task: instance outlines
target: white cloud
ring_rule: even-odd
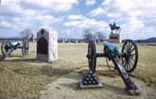
[[[122,26],[122,31],[128,31],[130,35],[131,34],[139,31],[141,32],[143,29],[144,31],[145,25],[146,24],[142,23],[144,22],[135,17],[130,17],[129,22],[127,23],[122,24],[121,28]]]
[[[137,16],[135,17],[139,16],[143,16],[144,14],[145,13],[141,10],[131,10],[130,12],[129,10],[129,15],[132,16]]]
[[[139,28],[143,29],[145,25],[144,25],[143,21],[142,21],[135,17],[131,17],[129,22],[129,26],[130,24],[132,28],[133,26],[133,29],[138,29]]]
[[[115,6],[119,9],[119,11],[123,13],[127,13],[128,23],[125,24],[125,28],[123,28],[124,32],[126,32],[130,35],[131,39],[132,37],[139,38],[145,38],[149,37],[153,35],[154,37],[153,33],[155,33],[154,27],[154,18],[155,20],[154,16],[156,16],[156,1],[154,0],[149,0],[151,1],[147,0],[116,0]],[[152,25],[148,26],[149,25],[145,23],[148,23],[153,24],[153,27]]]
[[[115,3],[114,5],[121,10],[125,11],[129,11],[130,9],[134,8],[135,4],[134,4],[133,0],[121,0],[123,1],[119,0],[115,0],[114,4]]]
[[[1,3],[0,10],[1,8],[0,13],[7,13],[16,14],[20,14],[21,13],[23,9],[19,3],[20,3],[20,0],[5,0]]]
[[[57,23],[61,21],[62,20],[51,15],[40,15],[36,17],[34,21],[38,22],[42,25],[46,25],[50,27],[51,25]]]
[[[82,18],[82,16],[78,18],[78,16],[75,18],[73,18],[78,20],[71,20],[67,22],[64,23],[65,26],[70,27],[74,27],[78,28],[85,29],[87,28],[100,30],[108,25],[105,21],[99,20],[99,21],[93,18],[88,18],[83,16]],[[68,17],[71,18],[71,17],[72,16]]]
[[[108,15],[107,16],[110,18],[120,18],[121,17],[121,13],[117,13],[113,12],[115,13],[111,12],[106,14]]]
[[[140,16],[145,15],[143,16],[150,15],[154,15],[152,14],[156,15],[156,9],[155,11],[156,7],[156,1],[154,0],[149,0],[151,1],[147,0],[116,0],[115,6],[119,9],[120,9],[120,11],[127,13],[131,16]]]
[[[5,5],[12,4],[16,4],[20,2],[22,0],[2,0],[1,3],[1,5]]]
[[[33,29],[39,29],[43,26],[46,26],[53,27],[51,26],[58,23],[62,20],[59,18],[57,18],[51,15],[38,15],[36,16],[31,16],[15,17],[11,19],[13,20],[9,21],[0,21],[0,26],[3,27],[13,29],[19,30],[28,28]],[[5,19],[3,16],[1,19]]]
[[[39,29],[39,27],[46,25],[52,27],[53,24],[55,24],[59,23],[62,19],[59,17],[55,17],[52,15],[45,12],[48,10],[50,11],[51,9],[33,9],[31,7],[22,5],[23,3],[30,2],[30,0],[25,0],[26,1],[20,0],[5,0],[1,3],[0,10],[0,19],[3,21],[0,21],[1,28],[2,27],[12,29],[16,29],[17,31],[23,29],[28,28],[35,29]],[[31,0],[33,2],[30,4],[38,4],[40,3],[46,6],[46,5],[50,5],[48,0],[43,2],[43,0],[34,0],[36,1]],[[58,6],[63,4],[67,5],[72,5],[72,3],[77,0],[70,0],[65,4],[63,1],[61,4],[60,0],[55,2],[59,3]],[[50,2],[54,2],[54,0],[50,0]],[[68,6],[67,10],[69,8]],[[54,6],[53,8],[55,8]]]
[[[78,4],[78,0],[26,0],[23,2],[30,4],[34,5],[32,6],[37,6],[38,7],[50,9],[54,11],[66,11],[72,8],[74,4]]]
[[[68,17],[69,21],[65,22],[64,25],[66,28],[66,29],[63,33],[67,34],[69,38],[70,37],[83,37],[84,30],[88,29],[92,30],[90,31],[94,33],[101,31],[99,32],[107,33],[106,36],[109,32],[109,28],[105,28],[108,27],[108,23],[102,20],[97,20],[94,18],[89,18],[85,16],[79,15],[71,15]],[[75,34],[75,36],[72,36],[72,34]]]
[[[12,24],[8,23],[10,22],[4,21],[0,21],[0,27],[11,28],[12,26]]]
[[[149,0],[151,1],[147,0],[104,0],[101,5],[102,6],[100,6],[97,8],[91,11],[90,14],[93,14],[93,16],[97,16],[103,14],[110,14],[110,16],[112,17],[111,13],[112,15],[112,13],[116,13],[113,15],[117,15],[115,14],[119,15],[117,13],[121,13],[129,15],[131,17],[136,17],[143,16],[147,17],[146,16],[150,17],[152,16],[156,16],[156,1],[154,0]]]
[[[33,10],[36,6],[36,9],[34,9],[39,11],[37,12],[43,11],[44,9],[44,11],[48,10],[49,11],[54,11],[52,12],[57,11],[55,12],[62,11],[67,11],[71,9],[75,4],[78,4],[78,0],[3,0],[3,2],[1,2],[0,11],[0,13],[8,13],[8,15],[12,14],[12,15],[14,14],[23,15],[25,11],[25,10],[29,9],[29,7],[30,6],[31,6],[30,9],[32,10]],[[29,5],[29,6],[24,6],[27,8],[23,8],[23,5],[21,4],[25,4]],[[32,9],[31,8],[31,7],[35,7]],[[42,9],[39,9],[40,8]]]
[[[92,16],[97,16],[102,14],[106,14],[107,13],[107,9],[103,9],[102,7],[98,7],[98,8],[93,10],[88,14]]]
[[[107,6],[111,4],[112,2],[112,0],[105,0],[102,2],[102,6]]]
[[[149,32],[145,31],[147,30],[147,28],[143,22],[143,21],[136,17],[130,17],[129,20],[129,22],[125,23],[124,22],[121,26],[121,34],[124,40],[125,38],[134,39],[140,39],[144,37],[145,38],[147,37],[145,36],[147,32],[148,33],[151,32],[151,33],[154,31],[147,31]]]
[[[97,31],[101,30],[105,33],[105,28],[109,22],[117,21],[116,22],[121,26],[123,34],[127,33],[133,37],[135,33],[139,33],[137,35],[147,34],[144,32],[155,33],[156,26],[155,28],[156,22],[156,0],[103,0],[101,4],[88,13],[84,11],[79,11],[77,8],[72,10],[69,12],[65,12],[63,11],[68,11],[81,1],[77,0],[2,0],[0,7],[0,27],[8,28],[12,29],[13,28],[18,30],[26,28],[40,29],[38,28],[42,26],[57,27],[55,28],[60,27],[57,29],[63,29],[59,31],[63,31],[72,33],[75,31],[79,31],[82,30],[86,28],[90,28],[93,30],[97,30]],[[100,1],[92,0],[85,0],[84,2],[84,6],[87,7],[86,10],[87,11],[90,9],[89,6],[99,2]],[[61,24],[61,27],[56,25]],[[76,5],[81,7],[83,5]],[[68,16],[67,20],[65,20],[67,16]],[[64,16],[64,19],[60,18]],[[75,13],[80,13],[78,14],[73,14]],[[72,15],[67,15],[70,14]],[[90,17],[92,18],[87,18]]]
[[[98,17],[99,15],[103,15],[105,19],[106,18],[110,20],[108,21],[113,20],[115,21],[122,26],[122,30],[123,34],[121,35],[125,35],[125,33],[129,35],[133,38],[133,37],[139,36],[138,38],[141,37],[140,38],[144,36],[140,36],[139,35],[146,35],[145,31],[151,34],[155,33],[154,29],[153,29],[155,24],[156,14],[156,1],[154,0],[119,0],[104,0],[102,4],[98,8],[94,9],[90,12],[89,11],[89,15],[91,15],[94,17]],[[150,24],[150,29],[149,27]]]
[[[96,2],[96,0],[86,0],[86,5],[94,5]]]
[[[82,15],[71,15],[67,18],[70,20],[83,20],[85,17]]]

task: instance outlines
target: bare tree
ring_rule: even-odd
[[[30,41],[34,41],[34,34],[32,34],[29,39]]]
[[[90,29],[86,29],[85,31],[84,29],[84,37],[85,41],[89,42],[88,41],[94,38],[94,36],[91,32]]]
[[[98,43],[102,42],[106,37],[106,35],[104,33],[100,32],[96,32],[95,36],[97,41],[98,41]]]
[[[21,30],[20,35],[23,39],[24,38],[31,39],[29,38],[33,37],[33,34],[31,30],[30,29],[26,29],[22,31]]]

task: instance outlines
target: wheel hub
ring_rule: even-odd
[[[11,48],[7,45],[4,46],[6,47],[4,47],[6,52]]]

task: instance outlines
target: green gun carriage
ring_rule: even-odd
[[[5,58],[10,56],[13,51],[17,49],[21,49],[22,55],[23,56],[27,55],[29,50],[29,40],[26,38],[0,38],[1,46],[1,51],[3,59],[5,59]]]
[[[85,76],[84,77],[80,83],[80,87],[83,88],[92,87],[97,86],[95,87],[102,86],[95,78],[94,76],[96,72],[96,62],[97,58],[101,57],[105,57],[106,58],[114,64],[115,71],[116,70],[117,70],[123,81],[126,86],[126,90],[127,88],[129,92],[133,94],[140,94],[140,91],[137,86],[131,79],[129,75],[129,73],[134,71],[137,65],[138,59],[138,49],[136,43],[132,40],[125,40],[121,51],[118,46],[114,44],[107,42],[103,42],[103,49],[104,49],[102,53],[97,53],[96,50],[96,41],[94,40],[90,40],[88,44],[88,52],[87,57],[88,59],[89,73]]]

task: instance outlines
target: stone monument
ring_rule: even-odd
[[[109,37],[109,41],[113,43],[121,43],[121,41],[120,34],[110,34]]]
[[[53,32],[49,29],[42,28],[37,34],[37,59],[41,60],[42,61],[48,62],[52,62],[58,59],[58,51],[57,47],[58,47],[57,37],[57,33],[55,32]]]
[[[111,31],[110,35],[109,36],[109,41],[113,43],[121,43],[121,41],[120,30],[121,30],[119,25],[118,27],[115,22],[113,24],[109,24]]]

